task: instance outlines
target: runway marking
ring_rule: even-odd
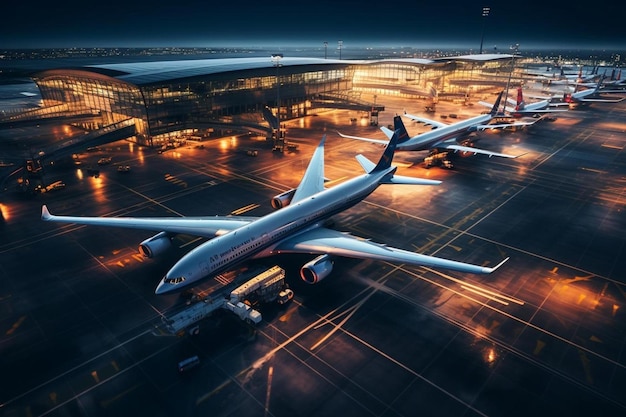
[[[498,339],[476,329],[460,321],[453,317],[447,316],[433,308],[427,307],[412,299],[396,290],[380,285],[376,282],[358,276],[354,278],[364,281],[369,285],[378,287],[381,291],[385,292],[416,307],[420,308],[446,321],[475,336],[486,340],[508,351],[521,357],[554,374],[558,375],[562,378],[585,389],[593,392],[597,395],[617,405],[622,406],[622,404],[591,387],[582,384],[581,382],[551,366],[536,359],[517,348],[512,344],[508,344]],[[481,302],[463,294],[458,294],[473,301],[484,307],[499,313],[506,317],[525,325],[525,328],[532,328],[546,335],[558,340],[579,350],[608,362],[622,369],[626,369],[626,365],[622,364],[582,346],[576,343],[522,319],[488,304]],[[406,273],[414,275],[421,279],[440,287],[448,289],[447,287],[405,269],[401,268]],[[342,329],[346,334],[358,340],[361,339]],[[391,263],[387,265],[394,267]],[[544,341],[539,342],[545,345]]]
[[[585,373],[586,380],[589,385],[593,385],[594,381],[591,372],[590,361],[588,357],[586,355],[584,351],[578,349],[578,353]]]
[[[338,323],[340,324],[334,324],[331,320],[333,319],[328,319],[327,323],[332,325],[333,329],[324,336],[316,343],[309,348],[312,352],[344,325],[370,298],[370,297],[376,293],[376,291],[372,291],[362,299],[356,304],[348,309],[344,313],[349,312],[343,320]],[[317,330],[320,326],[316,327]]]
[[[352,399],[359,404],[361,403],[343,388],[338,386],[328,378],[321,374],[308,363],[291,352],[286,346],[293,342],[304,349],[306,348],[296,341],[301,335],[310,330],[319,328],[325,324],[337,312],[372,288],[367,287],[333,310],[320,318],[294,335],[290,337],[274,326],[270,323],[268,324],[289,339],[279,345],[250,367],[251,371],[259,367],[279,350],[283,349],[289,354],[324,379],[330,384],[341,390],[342,393]],[[486,415],[459,397],[448,391],[396,359],[348,331],[343,328],[337,328],[345,334],[361,344],[404,370],[469,409],[482,416],[487,417]],[[349,380],[351,384],[355,386],[389,409],[389,404],[379,399],[367,390],[356,383],[337,369],[312,352],[313,356],[343,378]],[[354,306],[336,315],[335,319],[346,314],[354,308]],[[395,267],[380,280],[383,280],[399,269]],[[380,289],[374,288],[372,294]],[[246,380],[251,376],[249,371]],[[364,409],[369,410],[364,405]],[[265,334],[270,340],[269,335]],[[389,287],[380,287],[386,289]]]
[[[608,144],[604,143],[606,144],[602,144],[601,146],[607,148],[619,150],[623,150],[625,148],[622,146],[612,145]]]
[[[22,316],[13,324],[9,330],[7,330],[5,334],[8,336],[12,335],[21,325],[27,317],[26,315]]]
[[[199,397],[196,401],[196,406],[200,405],[200,404],[208,399],[214,395],[219,393],[221,390],[227,386],[232,383],[232,380],[228,379],[211,391]]]
[[[89,359],[34,387],[20,394],[0,405],[0,408],[4,407],[34,392],[43,388],[47,385],[78,370],[99,358],[103,357],[116,350],[143,336],[150,334],[151,330],[146,330],[113,347],[112,347]],[[142,362],[166,349],[170,347],[164,347],[148,357],[143,358],[142,360],[131,366],[119,373],[114,375],[84,391],[82,394],[78,394],[44,413],[40,415],[45,415],[66,404],[83,394],[95,388],[105,382],[128,370]]]
[[[267,383],[266,397],[265,402],[264,415],[268,415],[271,395],[271,391],[273,375],[273,366],[269,366],[268,372]]]
[[[605,174],[608,172],[600,170],[591,168],[581,167],[580,168],[581,170],[596,173],[601,174]]]
[[[181,245],[179,245],[179,248],[184,248],[189,245],[193,244],[199,241],[203,240],[202,236],[197,238],[193,239]]]
[[[140,384],[136,384],[109,399],[100,401],[100,405],[104,408],[108,407],[110,404],[114,402],[135,390],[140,386]]]
[[[261,205],[257,204],[250,204],[248,205],[243,207],[232,211],[230,214],[235,215],[239,215],[247,212],[259,207]]]

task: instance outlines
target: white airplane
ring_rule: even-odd
[[[454,261],[395,248],[323,227],[324,221],[332,215],[347,209],[361,201],[383,184],[438,185],[440,181],[394,175],[397,168],[391,164],[399,137],[395,134],[376,165],[361,154],[356,157],[366,173],[328,189],[324,189],[324,151],[325,135],[316,149],[298,187],[276,197],[284,208],[259,218],[242,218],[227,216],[206,217],[116,218],[66,216],[51,215],[46,206],[42,206],[42,220],[49,221],[111,227],[119,227],[158,231],[157,235],[140,243],[140,250],[145,256],[151,257],[161,253],[171,245],[172,236],[176,234],[189,234],[209,239],[186,254],[168,271],[156,288],[155,294],[168,294],[197,285],[201,281],[231,269],[247,259],[267,257],[275,254],[292,253],[320,255],[301,268],[300,275],[305,282],[314,284],[328,276],[333,266],[332,256],[369,259],[448,269],[471,273],[484,274],[492,273],[505,262],[507,258],[494,267],[489,267]]]
[[[557,112],[566,112],[566,109],[557,109],[558,105],[553,104],[551,101],[551,97],[542,97],[543,100],[527,104],[524,100],[522,87],[518,87],[517,92],[517,97],[516,101],[510,100],[516,106],[512,108],[505,106],[505,111],[509,116],[517,118],[521,117],[532,116],[536,117],[545,114]],[[487,107],[492,107],[492,104],[482,101],[478,103]]]
[[[577,74],[566,74],[562,68],[560,69],[560,73],[554,73],[550,75],[543,74],[535,72],[526,72],[526,74],[533,75],[539,78],[542,83],[553,85],[585,84],[593,82],[599,78],[598,71],[598,66],[594,66],[593,70],[587,74],[583,74],[581,66]]]
[[[586,88],[580,91],[578,84],[571,93],[565,92],[563,95],[563,103],[559,103],[562,105],[568,105],[570,109],[574,109],[584,105],[587,105],[591,103],[617,103],[623,101],[626,97],[622,97],[614,99],[611,99],[603,97],[599,94],[606,93],[624,93],[624,91],[616,90],[602,90],[603,80],[602,78],[595,86],[594,88]]]
[[[405,113],[405,117],[429,125],[433,126],[433,130],[410,137],[399,115],[394,117],[394,130],[400,129],[400,136],[397,147],[397,151],[420,151],[429,150],[435,153],[443,151],[457,151],[483,154],[507,158],[517,158],[518,156],[500,153],[464,145],[468,142],[467,137],[471,134],[480,130],[497,129],[519,126],[526,126],[534,124],[536,120],[526,122],[487,124],[493,119],[503,115],[497,112],[504,92],[500,92],[496,101],[489,113],[451,124],[447,124],[418,116],[411,115]],[[342,137],[386,145],[387,141],[377,139],[345,135],[337,132]],[[386,127],[380,127],[387,137],[391,137],[394,132]]]
[[[626,78],[621,79],[621,74],[622,70],[620,69],[619,69],[616,74],[616,70],[617,69],[613,68],[610,76],[609,79],[604,81],[603,84],[606,86],[617,86],[619,87],[626,86]]]

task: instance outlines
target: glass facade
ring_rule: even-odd
[[[398,61],[363,63],[342,62],[338,63],[280,66],[223,71],[155,81],[128,83],[116,77],[86,70],[53,70],[42,72],[33,78],[39,86],[45,107],[61,106],[68,112],[80,113],[95,112],[99,115],[92,123],[82,122],[85,128],[98,129],[132,120],[136,128],[136,136],[132,139],[149,146],[158,146],[181,132],[192,132],[196,129],[229,125],[233,128],[256,125],[267,129],[261,111],[267,106],[283,120],[306,116],[316,100],[332,98],[334,106],[343,102],[359,105],[360,93],[417,97],[431,97],[435,94],[465,94],[469,85],[487,77],[497,78],[503,65],[500,60],[483,62],[412,62]]]
[[[357,66],[354,73],[353,85],[355,90],[382,95],[395,95],[407,98],[428,98],[436,94],[439,97],[454,97],[479,92],[483,89],[488,89],[496,85],[504,85],[508,78],[511,60],[464,61],[446,61],[424,64],[396,61]]]
[[[176,130],[214,123],[234,123],[236,116],[251,114],[260,115],[263,108],[267,105],[275,111],[279,105],[281,120],[305,116],[310,106],[306,103],[323,93],[348,92],[352,90],[353,71],[349,65],[343,68],[320,70],[301,70],[297,72],[287,67],[269,68],[265,71],[247,71],[243,73],[218,74],[206,77],[175,80],[157,85],[143,86],[142,90],[146,104],[148,121],[151,135],[160,135]]]
[[[91,122],[85,121],[77,123],[86,128],[92,130],[100,129],[126,121],[132,120],[136,127],[136,140],[147,145],[149,136],[146,121],[146,109],[141,92],[138,87],[113,78],[86,71],[74,70],[52,70],[33,77],[39,88],[43,99],[44,106],[52,108],[63,106],[69,114],[92,114],[97,111],[98,117],[94,117]]]

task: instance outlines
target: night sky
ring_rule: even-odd
[[[626,1],[602,2],[555,1],[519,0],[491,2],[479,1],[408,1],[387,3],[369,1],[315,0],[310,2],[294,1],[267,1],[245,2],[176,0],[132,1],[113,0],[100,2],[54,1],[45,3],[13,0],[4,6],[3,21],[0,27],[0,48],[101,47],[195,46],[200,47],[227,46],[320,46],[326,40],[332,48],[342,39],[345,48],[356,46],[473,47],[478,48],[484,27],[484,51],[506,52],[512,44],[520,43],[520,48],[559,47],[626,49]],[[483,5],[492,9],[487,19],[481,16]]]

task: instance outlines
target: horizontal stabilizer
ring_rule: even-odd
[[[390,140],[394,133],[394,131],[390,129],[385,126],[381,126],[380,129]]]
[[[374,169],[376,165],[371,161],[367,158],[361,154],[357,154],[356,158],[359,163],[366,172],[370,172]]]
[[[417,185],[438,185],[443,182],[439,180],[434,180],[426,179],[411,177],[395,175],[388,180],[380,183],[383,184],[394,184]]]
[[[389,142],[389,140],[377,139],[363,137],[357,136],[352,136],[343,134],[337,131],[337,132],[341,137],[351,139],[366,141],[386,146]]]

